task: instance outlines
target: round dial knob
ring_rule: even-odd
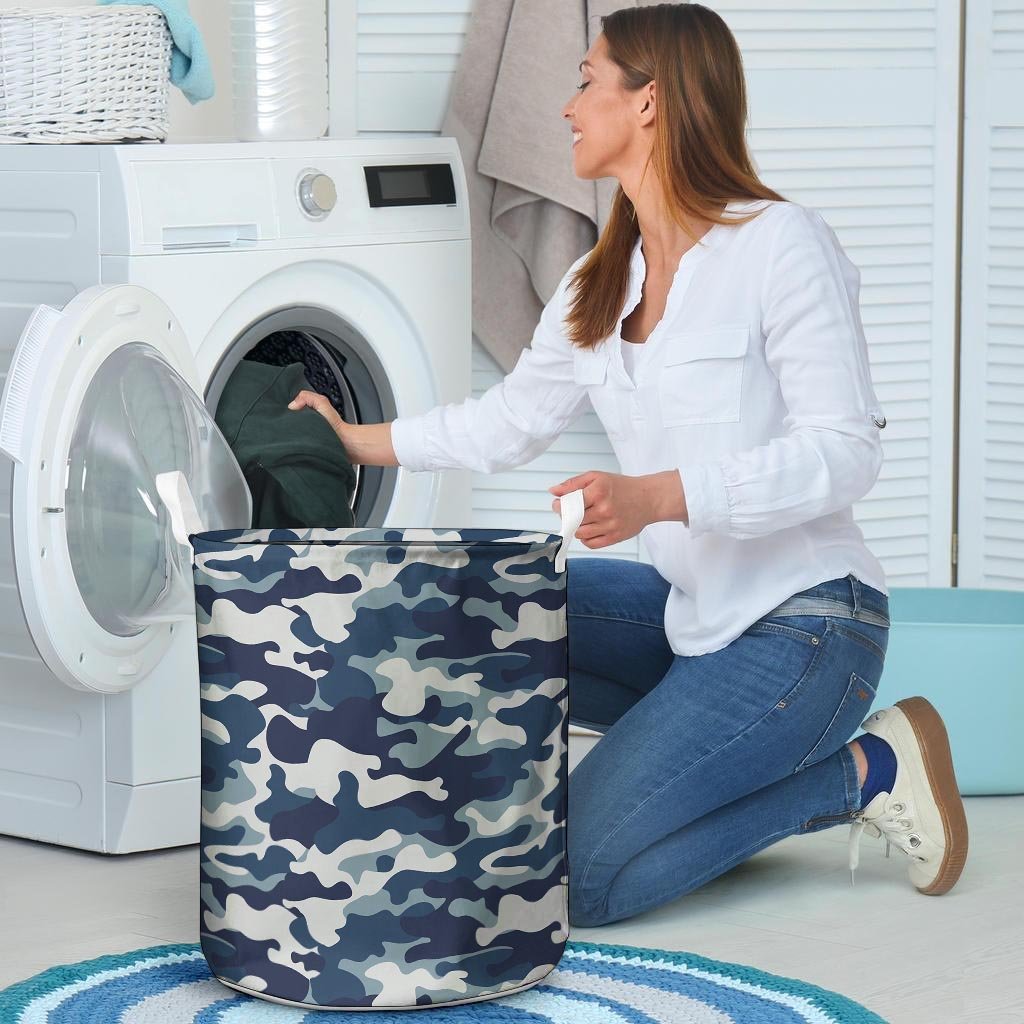
[[[327,174],[316,172],[311,172],[304,175],[299,184],[299,197],[302,208],[311,216],[324,216],[334,209],[337,199],[337,194],[334,182]]]

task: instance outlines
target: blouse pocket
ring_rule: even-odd
[[[586,388],[592,406],[610,438],[620,438],[623,433],[620,408],[615,389],[608,384],[607,379],[610,355],[606,341],[594,349],[576,349],[573,354],[573,378],[575,383]]]
[[[740,421],[743,372],[749,337],[749,326],[744,324],[681,332],[674,336],[665,355],[663,369],[658,382],[659,403],[663,426],[735,422]]]

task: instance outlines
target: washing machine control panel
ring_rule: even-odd
[[[92,230],[105,257],[248,249],[266,250],[334,244],[469,239],[469,212],[460,154],[454,138],[400,138],[322,138],[307,142],[173,143],[158,147],[108,147],[102,158],[113,162],[100,172],[100,190],[90,178],[75,185],[75,199],[86,213],[92,208]],[[98,193],[104,198],[102,218],[96,211]]]
[[[329,175],[316,171],[309,171],[302,176],[299,182],[298,192],[299,202],[302,208],[308,215],[319,219],[325,217],[333,210],[337,200],[337,191],[333,180]]]

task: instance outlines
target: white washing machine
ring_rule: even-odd
[[[470,225],[464,175],[456,142],[450,138],[322,139],[312,142],[0,147],[0,366],[5,372],[0,444],[14,465],[0,469],[0,605],[0,832],[113,854],[198,842],[200,732],[195,624],[187,552],[173,541],[169,517],[153,482],[157,473],[183,471],[207,529],[250,526],[251,495],[213,416],[226,382],[243,357],[269,341],[299,337],[321,355],[337,386],[335,404],[348,422],[382,422],[469,395],[471,358]],[[397,467],[358,466],[351,508],[356,526],[464,526],[470,510],[469,472],[410,474]]]

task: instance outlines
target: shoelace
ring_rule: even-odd
[[[885,807],[880,813],[869,818],[862,814],[854,817],[851,824],[848,848],[851,885],[854,884],[854,875],[859,862],[859,845],[862,834],[866,830],[876,838],[884,837],[886,841],[886,857],[889,856],[891,845],[895,845],[909,856],[922,863],[927,859],[915,852],[921,845],[921,838],[915,833],[912,819],[905,817],[906,808],[900,803],[894,803]]]

